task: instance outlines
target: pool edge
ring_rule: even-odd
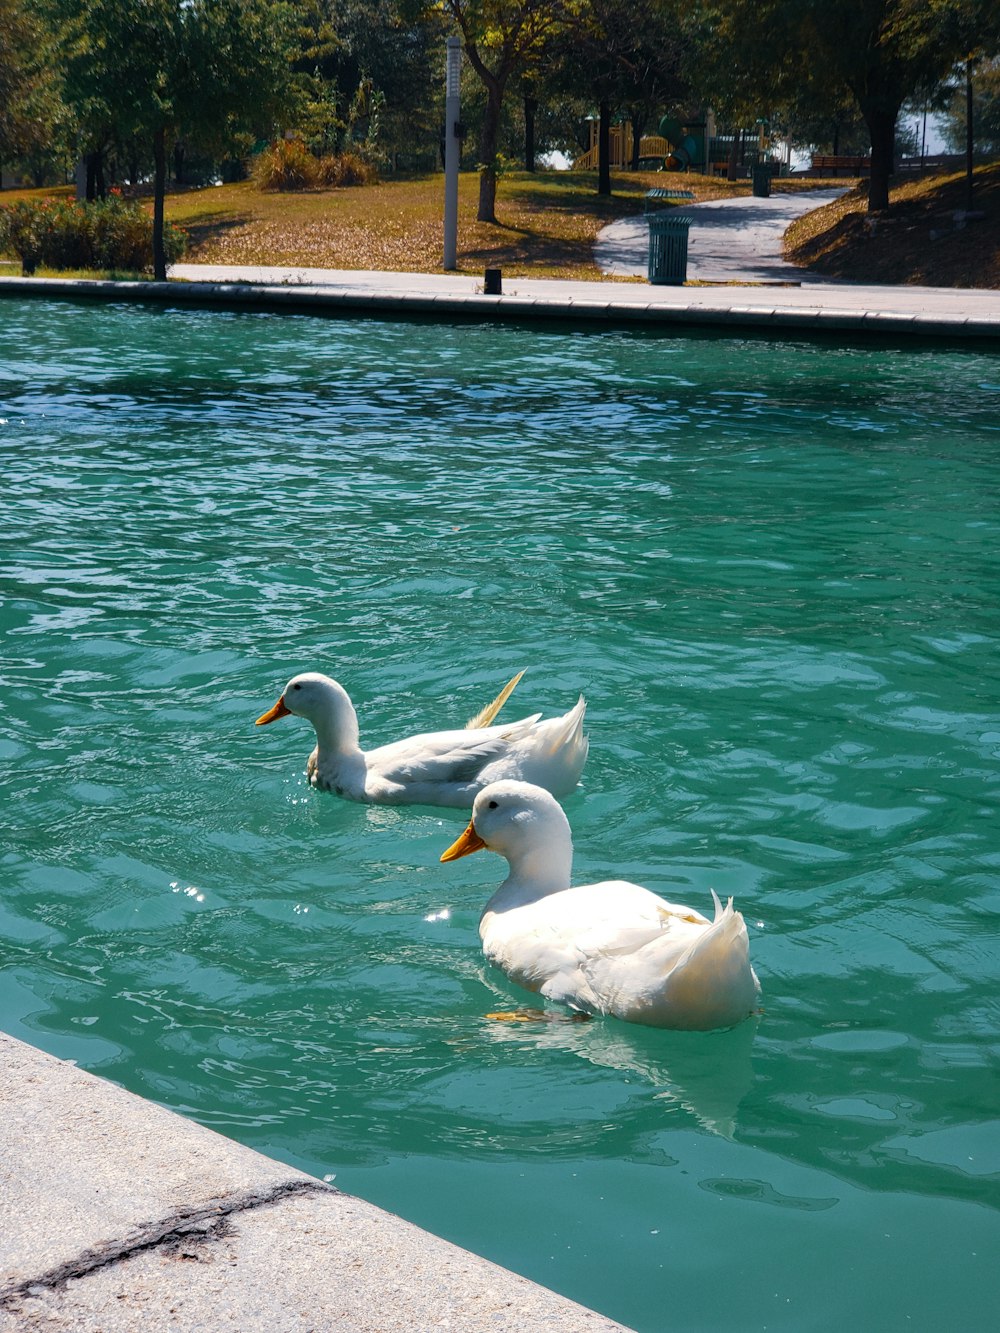
[[[626,1327],[376,1207],[0,1031],[0,1180],[0,1330],[101,1328],[105,1333],[142,1327],[145,1333],[187,1327],[242,1330],[326,1329],[394,1333],[432,1327],[525,1331],[546,1327],[558,1333],[613,1333]]]
[[[962,308],[963,289],[934,289],[933,312],[892,307],[894,288],[851,288],[853,297],[872,292],[871,303],[850,309],[837,298],[846,289],[810,287],[811,305],[783,304],[781,288],[662,287],[655,289],[619,284],[566,284],[566,294],[554,294],[560,284],[553,281],[518,284],[533,289],[494,297],[475,290],[442,290],[432,285],[441,275],[411,275],[412,287],[378,287],[374,280],[338,287],[332,273],[329,285],[288,282],[177,280],[153,282],[77,279],[0,277],[0,296],[138,303],[175,307],[192,306],[333,315],[404,316],[519,323],[540,321],[581,327],[728,330],[775,336],[842,335],[909,341],[913,339],[1000,342],[1000,306],[985,317]],[[766,297],[765,305],[747,301],[747,292]]]

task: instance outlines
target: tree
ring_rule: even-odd
[[[845,90],[851,94],[867,126],[871,147],[870,212],[888,208],[889,180],[894,168],[896,124],[904,102],[919,89],[939,81],[969,48],[973,34],[995,11],[995,0],[713,0],[707,27],[717,35],[705,45],[707,56],[702,71],[708,85],[715,83],[733,104],[755,96],[774,107],[806,99],[816,111],[824,105],[834,108]]]
[[[295,121],[313,150],[321,153],[341,150],[362,122],[370,126],[370,117],[356,115],[360,107],[379,106],[379,149],[389,152],[411,148],[415,142],[436,143],[439,117],[437,106],[444,41],[444,18],[440,8],[429,8],[420,0],[301,0],[297,53],[292,63],[299,91]]]
[[[598,111],[598,194],[611,194],[610,159],[610,133],[613,116],[625,112],[631,125],[633,138],[632,166],[637,169],[642,131],[651,116],[687,98],[688,86],[681,73],[682,42],[674,0],[634,0],[626,9],[616,0],[583,0],[571,11],[566,11],[560,43],[561,54],[557,67],[558,85],[568,91],[586,89]]]
[[[51,61],[51,44],[40,16],[31,0],[0,0],[0,164],[15,159],[42,159],[48,146],[57,139],[61,111],[56,80]]]
[[[1000,155],[1000,58],[982,60],[974,70],[972,79],[973,129],[974,140],[980,152],[993,155]],[[963,69],[950,86],[950,95],[943,114],[938,121],[943,138],[956,151],[966,151],[969,123],[965,73]]]
[[[466,57],[486,90],[486,102],[479,139],[480,190],[477,217],[479,221],[496,222],[497,146],[504,96],[512,75],[528,62],[558,21],[558,12],[551,0],[441,0],[443,8],[456,22],[461,32]]]
[[[153,229],[154,279],[166,280],[166,267],[163,243],[163,217],[168,147],[180,136],[220,145],[240,124],[269,122],[287,95],[291,38],[291,10],[270,0],[90,0],[86,7],[72,5],[62,27],[66,97],[78,114],[83,149],[102,147],[113,136],[124,142],[133,137],[149,145],[153,161]]]

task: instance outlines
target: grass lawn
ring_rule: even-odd
[[[189,230],[192,241],[189,261],[234,264],[270,264],[362,270],[441,272],[444,176],[434,174],[373,185],[307,193],[262,194],[248,182],[169,197],[166,215]],[[602,227],[626,214],[642,212],[644,191],[665,181],[663,175],[652,172],[614,176],[612,197],[598,196],[594,173],[542,172],[506,174],[498,186],[496,225],[476,222],[479,176],[465,172],[459,178],[458,271],[480,273],[486,266],[500,266],[511,276],[601,278],[592,258],[592,242]],[[670,185],[709,198],[741,191],[743,187],[698,176],[671,176]]]
[[[260,193],[251,182],[171,192],[166,199],[166,217],[188,229],[192,245],[185,259],[196,262],[440,273],[442,256],[443,174],[434,173],[367,186],[298,193]],[[885,218],[870,219],[864,212],[866,187],[863,183],[837,203],[808,214],[789,230],[787,258],[830,275],[861,281],[1000,288],[1000,168],[998,164],[976,172],[976,207],[987,215],[955,232],[952,213],[963,206],[963,176],[929,176],[902,184],[893,193],[893,208]],[[597,195],[595,172],[508,173],[499,181],[496,225],[476,222],[479,175],[463,172],[459,182],[458,271],[477,274],[494,265],[512,277],[603,278],[592,258],[592,243],[601,228],[620,217],[643,212],[645,190],[666,185],[693,192],[696,201],[750,193],[750,184],[684,173],[628,172],[613,175],[611,197]],[[851,183],[794,176],[773,182],[775,193]],[[19,198],[72,193],[72,186],[56,190],[3,192],[0,204]],[[0,264],[0,274],[18,269]]]

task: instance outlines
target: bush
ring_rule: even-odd
[[[346,187],[371,184],[377,182],[379,176],[374,166],[358,154],[351,152],[345,152],[320,159],[320,168],[324,184],[335,187]]]
[[[254,163],[252,175],[257,187],[263,191],[299,191],[316,187],[320,182],[319,162],[300,140],[281,140],[261,152]]]
[[[258,189],[265,191],[298,191],[321,188],[342,187],[375,183],[379,177],[373,165],[358,154],[350,152],[320,157],[314,156],[301,140],[278,141],[259,155],[254,164],[253,177]]]
[[[81,269],[147,271],[152,269],[152,217],[138,204],[113,193],[107,199],[90,203],[74,203],[58,200],[34,202],[22,201],[0,209],[0,241],[20,259],[24,273],[29,276],[39,266],[60,270]],[[164,248],[168,264],[178,260],[186,249],[187,239],[184,232],[172,224],[164,223]]]

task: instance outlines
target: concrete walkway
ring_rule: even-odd
[[[622,1326],[365,1203],[0,1033],[0,1332],[5,1333],[304,1333],[410,1333],[438,1329],[461,1333],[624,1333]]]
[[[441,319],[561,323],[573,328],[643,326],[677,330],[706,327],[722,331],[757,330],[775,336],[822,332],[862,336],[1000,340],[1000,292],[991,290],[882,286],[812,281],[801,285],[663,286],[607,278],[601,282],[504,277],[502,296],[483,295],[483,277],[475,274],[430,274],[179,264],[170,269],[174,281],[134,283],[62,279],[0,278],[0,296],[128,301],[174,306],[190,305],[394,317],[413,315]]]
[[[840,197],[846,189],[830,188],[790,193],[775,193],[766,198],[742,196],[679,206],[675,213],[693,219],[688,236],[688,281],[802,283],[830,282],[785,261],[782,256],[782,238],[789,225],[797,218]],[[633,217],[616,221],[601,231],[595,245],[595,260],[604,273],[617,276],[647,276],[648,228],[645,218]]]

